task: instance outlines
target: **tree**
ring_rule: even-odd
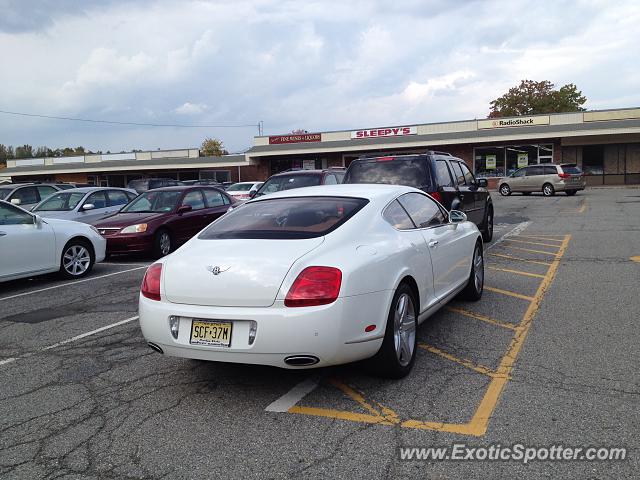
[[[5,163],[7,159],[9,159],[13,157],[11,146],[6,146],[2,144],[0,144],[0,162]]]
[[[522,80],[519,86],[511,88],[502,96],[490,102],[490,109],[489,118],[550,113],[575,112],[586,110],[582,106],[587,100],[574,84],[570,83],[557,90],[554,89],[555,85],[547,80],[542,81]]]
[[[200,150],[200,156],[220,156],[228,154],[228,151],[224,147],[223,142],[217,139],[207,137],[202,143]]]
[[[26,145],[16,147],[15,150],[15,158],[32,158],[33,156],[33,149],[31,145],[25,144]]]

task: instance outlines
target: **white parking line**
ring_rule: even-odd
[[[142,269],[147,268],[146,264],[145,266],[142,266],[121,271],[111,273],[103,275],[92,277],[81,280],[74,281],[61,284],[36,290],[21,293],[5,297],[0,298],[0,301],[12,299],[24,296],[41,292],[73,285],[100,279],[112,276]]]
[[[264,411],[277,412],[286,412],[308,394],[314,390],[319,384],[320,380],[320,376],[312,376],[297,384],[293,388],[266,407]]]
[[[94,330],[80,334],[62,341],[47,346],[31,352],[26,353],[18,357],[8,358],[0,361],[0,366],[14,362],[20,359],[28,358],[42,352],[46,351],[71,343],[96,334],[108,330],[131,322],[136,320],[140,317],[137,315]]]
[[[511,236],[518,235],[532,223],[530,221],[526,221],[518,224],[512,229],[508,232],[503,235],[491,244],[486,246],[485,250],[488,250],[508,239]]]

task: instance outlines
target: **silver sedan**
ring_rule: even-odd
[[[82,187],[59,192],[50,196],[39,203],[32,209],[33,213],[45,218],[54,218],[77,221],[90,224],[118,211],[138,195],[135,190],[111,187]]]

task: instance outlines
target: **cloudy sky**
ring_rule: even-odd
[[[407,0],[399,1],[263,0],[207,1],[169,0],[149,1],[85,0],[0,0],[0,110],[126,122],[201,125],[254,125],[263,120],[266,134],[286,133],[297,127],[312,131],[369,127],[486,117],[489,102],[523,79],[550,80],[559,86],[573,81],[588,98],[588,109],[640,106],[640,4],[636,1],[489,1]],[[81,145],[94,150],[113,151],[198,146],[206,135],[220,138],[232,152],[250,147],[258,127],[226,128],[168,128],[91,124],[22,117],[0,114],[0,143],[56,147]]]

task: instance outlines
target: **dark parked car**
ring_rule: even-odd
[[[258,190],[251,194],[251,198],[260,196],[284,190],[304,187],[321,185],[338,184],[342,183],[345,173],[344,167],[320,169],[315,170],[309,169],[289,170],[271,176]]]
[[[463,160],[446,153],[430,151],[424,154],[358,158],[349,165],[343,183],[376,183],[406,185],[421,189],[438,201],[448,210],[461,210],[467,215],[468,219],[477,225],[486,243],[492,239],[494,211],[486,179],[476,179]]]
[[[107,254],[152,253],[157,257],[167,255],[177,247],[187,241],[206,226],[225,213],[235,201],[219,188],[204,186],[192,187],[181,186],[150,190],[140,195],[116,214],[95,223],[95,227],[107,240]]]
[[[41,201],[62,189],[60,185],[54,184],[26,183],[24,184],[9,184],[0,186],[0,200],[4,200],[14,205],[17,205],[24,209],[29,210]]]
[[[175,186],[179,186],[183,184],[175,179],[167,178],[146,178],[142,179],[133,180],[128,183],[127,188],[132,189],[139,193],[142,193],[154,189]]]

